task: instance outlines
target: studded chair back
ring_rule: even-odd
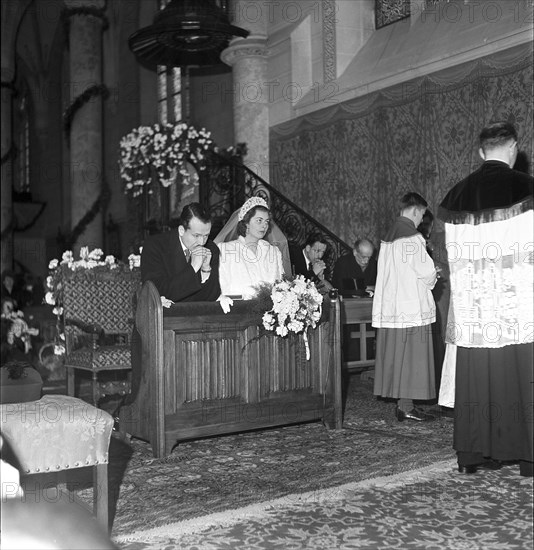
[[[93,400],[95,406],[101,397],[112,394],[125,394],[129,392],[130,383],[124,376],[118,380],[99,380],[98,374],[103,371],[127,371],[131,369],[131,359],[130,340],[133,327],[134,311],[134,297],[140,280],[136,273],[119,273],[112,276],[106,272],[105,276],[97,274],[90,278],[69,278],[63,282],[63,314],[66,342],[66,353],[65,364],[68,380],[67,389],[68,395],[74,395],[74,370],[78,369],[92,372]]]

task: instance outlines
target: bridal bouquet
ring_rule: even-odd
[[[264,327],[268,330],[275,331],[278,336],[285,337],[291,332],[296,334],[303,333],[306,349],[306,359],[310,359],[309,345],[307,338],[307,327],[315,328],[321,316],[321,308],[323,297],[318,291],[314,283],[306,279],[302,275],[298,275],[294,278],[282,280],[273,285],[271,291],[272,308],[264,314],[262,319]]]

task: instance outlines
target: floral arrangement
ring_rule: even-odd
[[[39,335],[39,331],[37,328],[29,327],[24,318],[24,313],[19,310],[7,309],[0,314],[1,320],[7,324],[6,339],[8,346],[18,346],[24,354],[28,354],[32,348],[32,344],[31,337]]]
[[[112,255],[105,256],[102,250],[97,248],[89,252],[89,247],[82,247],[80,251],[80,259],[75,261],[72,251],[67,251],[63,253],[61,261],[54,259],[49,263],[49,274],[46,281],[47,291],[45,295],[45,303],[54,306],[53,312],[58,318],[58,333],[60,340],[64,340],[64,336],[60,328],[61,316],[63,312],[62,304],[63,296],[63,280],[75,274],[89,276],[97,273],[134,271],[140,267],[140,255],[132,254],[128,257],[128,264],[119,261]],[[61,343],[56,343],[54,352],[57,356],[65,353],[65,346]]]
[[[262,315],[263,326],[268,330],[276,332],[278,336],[285,337],[291,332],[298,334],[302,332],[306,347],[306,359],[311,359],[307,337],[307,327],[315,328],[321,316],[321,309],[323,298],[312,281],[305,279],[303,275],[298,275],[293,278],[287,278],[272,285],[270,295],[273,307]]]
[[[120,157],[119,162],[120,174],[125,184],[125,193],[135,197],[141,194],[145,186],[151,194],[150,186],[152,182],[151,167],[155,171],[162,186],[167,187],[175,183],[179,173],[186,181],[190,174],[184,163],[191,161],[197,164],[200,170],[205,169],[201,162],[204,158],[207,150],[214,145],[210,133],[203,128],[199,131],[183,122],[175,124],[156,124],[152,126],[141,126],[133,130],[122,138],[120,142]]]

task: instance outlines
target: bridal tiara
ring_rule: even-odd
[[[264,207],[265,209],[270,210],[265,200],[259,196],[255,196],[248,199],[242,206],[239,212],[238,221],[242,221],[247,212],[251,209],[258,206]]]

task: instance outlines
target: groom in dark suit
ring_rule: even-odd
[[[211,229],[211,221],[209,215],[199,203],[191,203],[183,208],[180,218],[178,229],[147,237],[143,247],[141,258],[141,274],[143,282],[150,280],[154,283],[161,295],[174,302],[203,301],[216,301],[220,295],[219,274],[219,248],[208,239]]]
[[[153,282],[161,295],[174,302],[216,301],[220,295],[219,272],[219,249],[213,242],[208,240],[211,229],[211,221],[209,215],[199,203],[190,203],[183,208],[179,221],[179,227],[167,232],[148,236],[144,242],[141,258],[141,275],[143,283],[148,280]],[[136,326],[134,327],[131,340],[132,381],[131,391],[120,405],[133,403],[138,392],[142,368],[142,357],[141,338]]]

